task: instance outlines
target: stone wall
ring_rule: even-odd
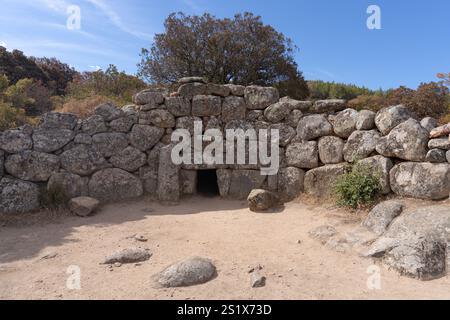
[[[181,80],[178,92],[170,94],[164,91],[143,91],[134,97],[135,104],[119,108],[109,103],[97,107],[92,117],[82,120],[71,114],[49,113],[43,116],[39,125],[35,128],[28,126],[0,133],[0,213],[19,213],[38,209],[40,196],[44,190],[62,189],[68,197],[91,196],[103,202],[131,199],[146,195],[165,202],[177,202],[183,194],[196,193],[196,170],[216,169],[221,196],[239,199],[245,199],[252,189],[261,188],[279,193],[285,202],[291,200],[304,192],[320,197],[330,195],[335,178],[345,172],[349,162],[361,162],[381,173],[380,179],[385,194],[392,192],[402,196],[439,200],[450,196],[450,142],[448,138],[429,139],[430,131],[438,124],[430,117],[419,122],[404,106],[394,106],[375,113],[366,110],[358,112],[347,108],[344,100],[331,100],[312,102],[280,98],[277,89],[249,86],[205,84],[200,78],[186,78]],[[264,177],[256,165],[176,166],[171,161],[171,133],[178,128],[193,130],[194,121],[202,121],[205,129],[216,128],[222,130],[230,128],[280,129],[280,145],[282,153],[281,168],[277,176]]]

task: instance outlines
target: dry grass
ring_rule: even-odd
[[[62,107],[55,111],[59,112],[68,113],[72,113],[83,119],[87,118],[93,115],[95,108],[101,104],[108,102],[111,102],[111,99],[105,96],[97,95],[79,100],[74,98],[70,98],[64,103]]]

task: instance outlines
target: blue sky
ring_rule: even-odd
[[[437,72],[450,72],[450,0],[341,0],[226,0],[19,0],[0,0],[0,44],[6,45],[9,50],[20,49],[28,55],[56,57],[80,70],[92,70],[99,67],[104,68],[111,63],[130,73],[135,73],[141,47],[150,47],[153,34],[162,32],[164,19],[172,12],[180,11],[191,14],[211,13],[219,17],[230,17],[235,13],[249,11],[262,16],[265,23],[270,24],[293,40],[299,48],[296,59],[306,78],[359,84],[375,89],[396,87],[404,85],[414,88],[420,83],[435,80]],[[381,8],[382,30],[370,30],[366,27],[367,7],[373,3]],[[81,9],[81,29],[74,31],[66,29],[67,9],[71,5],[78,5]]]

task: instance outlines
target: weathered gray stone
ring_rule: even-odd
[[[242,200],[246,199],[252,190],[261,188],[266,180],[266,176],[263,176],[259,170],[233,170],[231,174],[231,178],[228,196],[233,199]]]
[[[423,163],[405,162],[394,166],[390,173],[390,183],[393,192],[400,196],[424,199],[439,200],[448,198],[450,191],[450,164],[439,164]]]
[[[4,174],[4,153],[1,149],[0,152],[0,180]]]
[[[277,89],[272,87],[266,87],[250,86],[245,88],[245,98],[248,109],[253,110],[262,110],[275,103],[279,101],[279,93]]]
[[[186,83],[188,84],[184,84],[179,87],[178,92],[179,96],[187,98],[191,100],[194,96],[201,95],[205,95],[207,90],[207,86],[205,84],[201,83]]]
[[[90,196],[102,202],[108,202],[125,200],[137,198],[143,195],[143,187],[141,181],[135,176],[123,170],[114,168],[110,168],[95,173],[91,178],[89,185],[89,196]]]
[[[266,283],[266,277],[260,274],[261,273],[257,270],[255,270],[255,271],[251,273],[251,279],[250,283],[252,288],[260,288],[265,287]]]
[[[219,169],[215,172],[217,173],[219,192],[220,192],[220,196],[224,198],[228,197],[230,186],[231,185],[232,171],[227,169]]]
[[[404,275],[422,280],[430,280],[445,276],[446,272],[446,251],[447,245],[450,239],[449,235],[450,225],[449,213],[450,207],[445,206],[434,206],[421,208],[409,214],[398,217],[391,225],[386,233],[374,243],[366,255],[382,259],[385,264],[397,270]]]
[[[130,143],[135,147],[141,151],[145,151],[149,150],[155,146],[164,135],[165,129],[152,126],[142,125],[135,125],[132,130],[129,136]]]
[[[318,147],[319,153],[319,157],[322,163],[327,164],[336,164],[344,162],[343,151],[345,143],[344,140],[338,137],[330,136],[326,136],[328,137],[323,137],[319,139]]]
[[[430,132],[437,127],[438,127],[438,120],[434,119],[436,118],[427,117],[423,119],[422,119],[421,123],[420,121],[421,126],[429,132]]]
[[[351,109],[347,109],[334,116],[329,116],[329,120],[333,127],[335,134],[342,138],[348,138],[356,129],[356,124],[358,116],[358,111]]]
[[[240,97],[233,96],[229,96],[224,99],[222,107],[222,120],[226,123],[235,120],[245,120],[247,107],[246,106],[244,98]]]
[[[122,264],[126,264],[144,262],[150,259],[152,255],[148,250],[139,248],[127,248],[129,249],[124,249],[117,252],[105,258],[103,264],[107,264],[110,265],[118,263]]]
[[[154,166],[145,166],[140,168],[139,171],[139,176],[143,184],[144,189],[145,193],[150,195],[156,198],[157,189],[158,185],[158,165],[156,165],[156,169]]]
[[[152,107],[156,108],[160,105],[164,103],[164,96],[163,92],[159,91],[156,91],[152,89],[148,89],[150,90],[145,90],[136,94],[133,98],[134,103],[141,106],[144,105],[148,105],[150,109],[151,106]]]
[[[206,116],[217,116],[221,114],[222,110],[222,105],[221,98],[216,96],[198,95],[193,97],[192,104],[192,115],[201,117]]]
[[[379,176],[379,180],[382,194],[388,194],[391,192],[390,183],[390,172],[394,165],[392,160],[382,156],[379,155],[372,157],[361,160],[358,163],[369,168],[375,176]]]
[[[170,266],[154,277],[155,282],[160,286],[165,288],[186,287],[196,285],[203,284],[213,279],[217,274],[216,268],[210,260],[196,257],[182,261]]]
[[[194,130],[195,124],[196,122],[201,123],[202,123],[202,119],[198,117],[194,117],[191,116],[187,117],[181,117],[176,119],[176,129],[181,129],[188,130],[192,137],[194,134]]]
[[[399,106],[394,106],[382,109],[377,114],[375,119],[375,123],[380,132],[384,135],[387,135],[393,129],[402,123],[414,117],[412,113],[409,110],[409,109],[402,105],[397,105]]]
[[[203,77],[191,76],[189,77],[184,77],[178,80],[179,85],[180,84],[197,83],[201,83],[206,84],[206,82],[204,78]]]
[[[68,113],[61,113],[51,112],[45,114],[42,116],[39,124],[39,128],[44,129],[59,129],[74,130],[78,123],[78,119],[76,115]]]
[[[332,135],[333,131],[332,125],[328,121],[324,115],[309,115],[311,116],[306,116],[301,119],[297,127],[297,133],[299,138],[305,141],[312,140],[325,136]]]
[[[396,218],[403,212],[404,208],[404,204],[400,202],[396,201],[386,201],[379,204],[374,208],[372,209],[367,218],[363,221],[362,225],[370,230],[380,236],[385,233],[392,221]]]
[[[57,171],[61,165],[58,156],[50,154],[33,151],[25,151],[20,153],[11,155],[5,160],[5,168],[7,172],[13,176],[22,180],[34,182],[40,182],[47,181],[53,172]]]
[[[303,116],[303,112],[299,110],[292,110],[285,121],[286,124],[296,129],[297,128],[299,123]]]
[[[97,171],[108,167],[108,164],[103,156],[94,148],[90,146],[84,145],[80,145],[66,151],[60,156],[62,168],[72,173],[77,174],[83,176],[88,176]]]
[[[232,95],[235,96],[243,97],[245,93],[245,86],[239,85],[229,84],[224,85],[229,88],[231,92]]]
[[[278,193],[282,201],[287,202],[291,201],[295,199],[303,192],[304,188],[304,183],[305,171],[294,167],[281,168],[277,177],[277,187]]]
[[[94,213],[97,208],[99,207],[100,203],[99,201],[93,198],[87,197],[76,197],[78,198],[74,198],[69,201],[69,210],[74,214],[81,217],[86,217]]]
[[[116,154],[113,155],[109,160],[114,167],[122,169],[129,172],[134,172],[147,163],[147,158],[146,154],[137,149],[133,147],[129,146]]]
[[[167,145],[169,146],[162,147],[159,154],[158,184],[158,189],[157,191],[159,200],[165,202],[171,203],[175,203],[179,201],[181,193],[180,186],[180,175],[179,177],[180,170],[180,166],[174,164],[171,158],[172,145]]]
[[[160,109],[156,109],[146,112],[142,112],[139,114],[139,118],[142,119],[148,120],[150,125],[151,124],[160,128],[171,128],[175,127],[175,117],[169,111]]]
[[[8,130],[0,133],[0,148],[8,153],[16,153],[32,149],[33,143],[32,139],[30,134],[21,130]]]
[[[255,122],[256,121],[264,121],[264,111],[262,110],[251,110],[247,113],[246,120]]]
[[[347,105],[345,100],[335,99],[332,99],[328,100],[320,100],[315,102],[312,108],[312,111],[316,113],[331,113],[339,111],[346,109]]]
[[[346,163],[340,164],[328,165],[311,170],[306,173],[304,183],[305,192],[311,195],[318,197],[328,197],[334,194],[334,187],[337,179],[347,171],[349,165]]]
[[[251,192],[247,199],[250,210],[254,212],[260,212],[269,210],[274,208],[280,205],[280,200],[276,193],[261,189],[256,189],[251,191]]]
[[[104,157],[110,157],[120,152],[128,146],[128,139],[126,135],[122,133],[117,133],[103,133],[97,134],[93,136],[93,147],[97,149]]]
[[[446,155],[446,151],[441,149],[431,149],[427,154],[425,160],[426,162],[437,163],[443,163],[447,162]]]
[[[359,112],[357,119],[356,126],[356,130],[370,130],[375,129],[375,121],[376,113],[372,111],[368,110],[363,110]]]
[[[306,169],[311,169],[315,168],[319,166],[319,156],[318,143],[314,141],[298,143],[293,143],[288,146],[286,150],[286,157],[288,166]]]
[[[345,161],[352,162],[360,160],[366,158],[372,154],[376,149],[380,136],[378,132],[374,130],[370,131],[355,131],[349,138],[343,149],[344,157]]]
[[[337,231],[333,226],[325,225],[324,226],[320,226],[314,229],[309,232],[309,236],[313,239],[319,241],[324,245],[333,237],[337,235]]]
[[[122,117],[115,120],[111,121],[109,125],[112,130],[116,132],[120,132],[125,133],[129,132],[135,123],[136,124],[138,121],[138,116],[136,115],[127,115],[129,116]]]
[[[191,170],[181,170],[180,173],[180,182],[181,186],[182,194],[188,195],[192,195],[196,193],[197,187],[197,171]]]
[[[82,121],[82,131],[85,133],[92,135],[100,133],[106,132],[109,130],[108,129],[104,120],[103,117],[102,117],[98,115],[94,115]]]
[[[133,104],[129,105],[126,105],[122,107],[122,111],[123,111],[126,117],[131,116],[136,116],[138,113],[138,106],[137,106]]]
[[[176,117],[190,116],[191,112],[191,103],[188,98],[182,97],[166,97],[165,100],[165,105],[168,111]]]
[[[442,138],[434,139],[429,140],[428,147],[431,149],[435,149],[450,150],[450,138],[444,137],[446,138]]]
[[[59,190],[68,198],[75,198],[83,196],[87,196],[89,192],[88,187],[89,178],[85,177],[82,177],[78,175],[67,172],[60,172],[58,173],[53,173],[50,178],[47,185],[47,190]]]
[[[232,90],[228,87],[224,85],[221,85],[209,83],[208,85],[207,83],[207,95],[214,95],[223,97],[227,97],[230,95],[231,91]]]
[[[8,178],[4,178],[0,180],[0,213],[10,214],[25,213],[39,209],[40,204],[39,199],[40,192],[38,186],[32,183]]]
[[[40,152],[51,153],[61,149],[71,141],[72,141],[75,135],[73,131],[65,129],[39,129],[34,131],[32,136],[33,142],[33,146],[34,150]]]
[[[280,99],[280,102],[287,103],[290,107],[291,110],[298,110],[302,112],[306,112],[310,111],[313,106],[313,102],[311,101],[301,101],[293,99],[289,97],[284,97]]]
[[[428,138],[429,134],[415,119],[409,119],[396,127],[385,137],[379,138],[376,150],[377,152],[387,157],[396,157],[404,160],[413,161],[423,161],[425,158],[428,151],[427,144],[428,146]]]
[[[296,135],[296,130],[290,126],[286,124],[282,123],[278,124],[275,124],[270,126],[270,130],[278,130],[279,134],[280,142],[280,146],[284,147],[288,145]],[[268,132],[271,138],[270,132]],[[269,136],[268,139],[269,141]]]
[[[79,133],[81,134],[76,135],[74,139],[74,143],[76,144],[79,144],[92,145],[92,138],[90,135],[83,133]]]
[[[447,161],[450,163],[450,151],[447,151],[446,156]]]
[[[113,104],[111,103],[105,103],[95,108],[95,114],[100,116],[107,122],[115,120],[124,116],[124,112]]]
[[[283,102],[278,102],[274,104],[265,109],[264,114],[265,118],[270,122],[274,123],[278,123],[282,121],[289,115],[291,110],[291,106],[287,103]]]

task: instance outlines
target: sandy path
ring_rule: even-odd
[[[344,219],[345,213],[339,209],[331,209],[297,202],[288,204],[283,212],[272,214],[253,214],[240,202],[202,198],[191,198],[178,207],[165,207],[144,201],[106,206],[94,217],[83,219],[69,217],[56,224],[45,224],[22,227],[0,227],[0,299],[203,299],[405,299],[450,298],[450,277],[428,282],[423,282],[401,277],[395,272],[382,269],[381,280],[381,290],[369,290],[366,285],[368,277],[367,268],[372,265],[372,261],[360,258],[355,254],[342,254],[328,249],[308,237],[308,232],[315,227],[329,223],[336,225],[339,230],[347,230],[356,226],[358,219]],[[191,256],[201,256],[213,259],[218,269],[218,277],[205,285],[180,289],[154,289],[150,277],[170,264]],[[127,265],[111,270],[107,267],[99,264],[105,256],[119,249],[132,246],[140,246],[151,250],[153,258],[139,266]],[[250,289],[248,269],[257,264],[261,264],[268,279],[266,288]],[[66,288],[67,268],[72,265],[78,265],[81,269],[81,290],[70,291]],[[148,238],[148,243],[139,243],[127,237],[140,234]],[[49,253],[57,253],[56,257],[48,259],[41,258]]]

